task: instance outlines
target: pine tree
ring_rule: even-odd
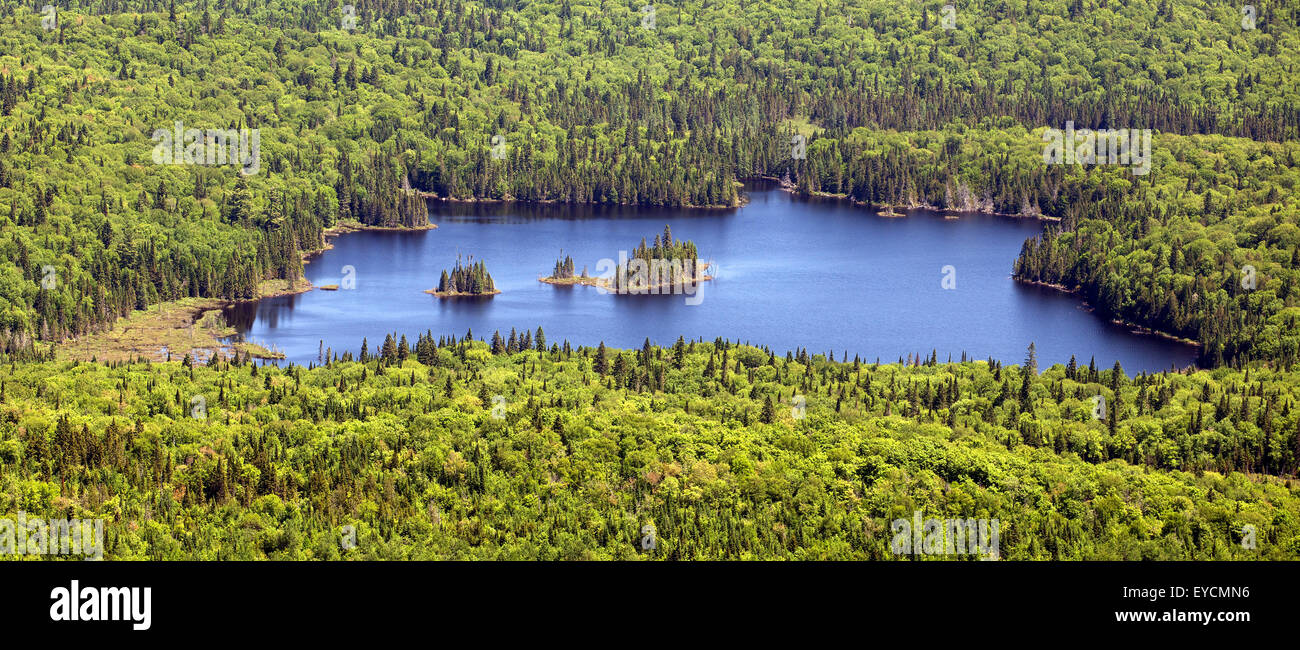
[[[760,421],[766,424],[774,422],[776,415],[775,407],[772,399],[770,395],[768,395],[765,400],[760,417]]]

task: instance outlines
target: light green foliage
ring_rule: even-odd
[[[0,515],[105,517],[110,558],[195,559],[484,558],[507,559],[890,559],[891,522],[921,510],[926,517],[999,519],[1001,557],[1008,559],[1294,559],[1300,555],[1300,497],[1295,480],[1300,413],[1290,410],[1300,389],[1292,375],[1222,371],[1115,378],[1114,372],[1055,366],[1031,380],[1027,402],[1015,398],[1021,371],[984,362],[890,364],[831,363],[802,351],[788,359],[722,341],[611,351],[604,375],[591,348],[528,350],[522,336],[500,355],[490,355],[485,344],[421,338],[412,351],[385,344],[390,356],[284,369],[225,363],[188,369],[178,364],[23,364],[6,369],[0,415]],[[658,538],[654,552],[641,550],[642,527],[653,524]],[[1094,395],[1103,395],[1116,418],[1094,419]],[[1257,549],[1240,546],[1246,524],[1258,529]],[[356,526],[357,547],[343,548],[343,526]],[[195,395],[205,399],[204,419],[194,417]]]

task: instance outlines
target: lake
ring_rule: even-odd
[[[668,347],[678,338],[729,339],[770,347],[780,355],[799,348],[889,363],[911,354],[938,352],[940,362],[967,355],[1021,364],[1030,341],[1036,345],[1040,368],[1067,361],[1073,353],[1085,367],[1092,356],[1102,370],[1119,360],[1129,374],[1191,365],[1197,348],[1117,326],[1093,314],[1074,296],[1013,281],[1009,272],[1024,240],[1042,231],[1038,221],[981,214],[948,219],[937,213],[917,209],[904,218],[886,218],[842,200],[795,197],[764,182],[749,185],[750,203],[736,210],[710,210],[601,206],[430,203],[430,219],[438,229],[415,232],[364,231],[342,235],[305,267],[305,276],[316,286],[352,279],[356,288],[271,298],[227,308],[226,318],[245,338],[279,350],[299,365],[316,361],[321,342],[337,351],[359,351],[363,336],[375,351],[388,333],[406,334],[411,345],[422,332],[490,339],[493,331],[543,327],[548,341],[638,349],[646,339]],[[694,240],[702,259],[714,262],[716,279],[702,284],[695,295],[616,296],[588,286],[554,286],[537,281],[549,273],[562,252],[595,276],[600,259],[611,259],[662,232],[670,224],[674,238]],[[442,270],[451,268],[459,255],[484,260],[501,294],[488,298],[439,299],[422,291],[436,286]]]

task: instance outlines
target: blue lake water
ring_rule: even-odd
[[[1023,241],[1042,230],[1036,221],[984,215],[947,219],[936,213],[915,210],[906,218],[885,218],[841,200],[797,198],[768,185],[754,185],[745,208],[724,210],[501,204],[429,204],[435,230],[416,232],[356,232],[333,239],[334,248],[312,259],[304,274],[316,285],[340,283],[350,265],[355,288],[272,298],[228,308],[226,317],[247,338],[284,352],[296,364],[316,361],[320,345],[357,352],[364,336],[374,351],[387,333],[406,334],[412,345],[420,332],[461,336],[470,328],[476,338],[490,339],[492,331],[543,327],[548,341],[639,348],[645,339],[669,346],[678,338],[729,339],[767,346],[779,353],[800,348],[890,363],[911,353],[938,351],[940,361],[967,355],[1020,363],[1030,342],[1035,342],[1040,366],[1066,362],[1073,353],[1084,366],[1093,356],[1101,369],[1119,360],[1129,374],[1191,365],[1197,349],[1115,325],[1093,314],[1074,296],[1013,281],[1009,273]],[[695,240],[702,258],[715,263],[716,279],[701,285],[691,305],[683,295],[615,296],[587,286],[558,287],[537,281],[550,272],[561,251],[595,275],[600,259],[611,259],[662,232],[668,223],[675,238]],[[422,292],[435,286],[442,270],[451,268],[458,255],[484,260],[501,294],[488,298],[444,300]],[[955,281],[955,288],[944,288],[945,274]]]

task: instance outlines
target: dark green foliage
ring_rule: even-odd
[[[468,266],[462,265],[460,257],[449,274],[445,269],[440,277],[437,293],[476,295],[488,294],[497,292],[491,275],[487,272],[484,261],[475,262],[471,259]]]
[[[557,259],[552,273],[550,277],[556,279],[571,279],[575,277],[575,266],[571,256],[566,256],[563,260]]]
[[[787,178],[799,190],[836,193],[879,205],[920,204],[1062,217],[1059,263],[1026,269],[1026,274],[1077,285],[1105,311],[1205,342],[1207,359],[1265,358],[1290,349],[1275,336],[1235,331],[1259,318],[1284,331],[1269,300],[1262,315],[1172,282],[1130,300],[1124,289],[1144,290],[1152,277],[1112,258],[1104,266],[1089,252],[1101,246],[1156,253],[1153,203],[1177,218],[1201,218],[1170,195],[1122,199],[1123,189],[1038,163],[1036,128],[1064,125],[1154,128],[1169,142],[1195,150],[1198,134],[1231,137],[1182,189],[1211,216],[1256,201],[1278,206],[1295,184],[1246,181],[1269,173],[1267,163],[1294,168],[1294,146],[1246,143],[1293,143],[1297,136],[1296,7],[1260,1],[1257,30],[1241,29],[1239,7],[1209,0],[1157,0],[1007,3],[983,0],[961,4],[955,30],[940,26],[939,6],[869,0],[851,5],[686,2],[659,10],[656,29],[642,28],[640,6],[590,2],[493,3],[423,0],[391,6],[359,3],[355,29],[342,29],[337,5],[287,0],[251,4],[219,0],[171,3],[91,0],[60,9],[58,29],[45,31],[30,7],[12,5],[0,76],[0,253],[15,265],[0,269],[0,351],[30,351],[33,339],[55,340],[96,331],[133,309],[188,296],[250,298],[263,280],[290,277],[301,254],[323,246],[322,231],[342,220],[389,227],[422,226],[427,212],[422,196],[632,204],[733,206],[739,202],[736,180],[757,176]],[[246,179],[232,167],[153,165],[150,134],[179,120],[192,127],[260,129],[262,171]],[[1105,220],[1128,240],[1063,239],[1091,218]],[[793,134],[809,136],[806,158],[791,156]],[[1141,185],[1184,174],[1181,169],[1160,169]],[[46,264],[58,273],[54,289],[40,289]],[[1225,283],[1202,273],[1193,277],[1216,290]],[[1233,316],[1207,325],[1220,304]],[[1268,250],[1289,254],[1293,247],[1266,242]],[[1293,223],[1293,211],[1271,218]]]
[[[1125,375],[1109,371],[1072,380],[1058,364],[1028,384],[1028,410],[1006,384],[1031,375],[977,361],[917,366],[829,362],[820,355],[789,361],[766,350],[720,341],[626,350],[556,347],[544,352],[529,348],[523,330],[494,357],[484,343],[422,335],[412,347],[393,334],[369,362],[331,361],[320,367],[153,364],[28,363],[0,369],[0,515],[105,517],[109,559],[497,558],[502,559],[892,559],[890,522],[921,510],[928,518],[998,518],[1003,559],[1294,559],[1300,556],[1300,414],[1296,376],[1264,370]],[[659,532],[656,552],[641,551],[639,530],[650,522]],[[1093,396],[1106,396],[1110,421],[1094,418]],[[344,525],[357,526],[357,548],[340,545]],[[1239,543],[1247,524],[1258,529],[1256,549]],[[194,417],[193,396],[206,397],[205,418]]]

